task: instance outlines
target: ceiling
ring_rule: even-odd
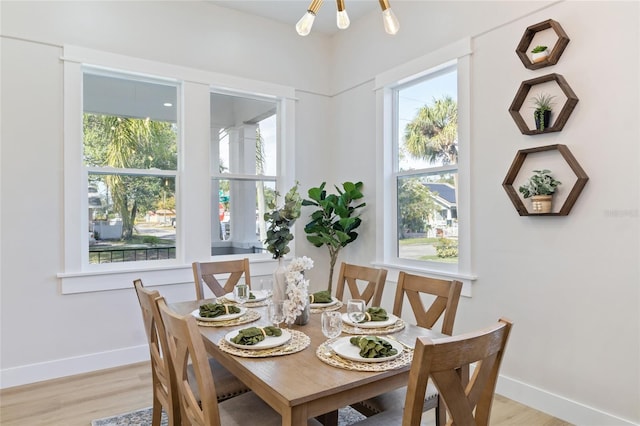
[[[225,8],[229,8],[289,24],[293,30],[298,20],[303,16],[312,0],[208,0],[209,2]],[[332,34],[339,31],[336,25],[336,2],[331,0],[325,0],[315,19],[312,32],[327,34]],[[378,0],[345,0],[345,8],[352,23],[359,18],[368,14],[375,10],[381,11]]]

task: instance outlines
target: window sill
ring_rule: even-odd
[[[476,280],[477,276],[475,274],[456,271],[447,271],[438,269],[434,269],[422,266],[410,265],[395,263],[374,262],[372,266],[384,268],[389,270],[391,276],[397,278],[397,274],[401,271],[423,275],[439,279],[445,279],[449,280],[454,279],[461,281],[463,284],[461,296],[472,298],[472,282]],[[392,278],[390,281],[394,281]]]
[[[185,284],[192,284],[194,279],[191,264],[179,264],[175,263],[162,265],[136,265],[132,264],[125,267],[118,265],[120,269],[112,269],[97,268],[87,271],[58,273],[57,277],[60,281],[60,294],[74,294],[126,289],[133,288],[133,280],[141,278],[146,286],[155,286]],[[261,256],[251,260],[251,278],[273,274],[275,268],[276,261],[265,256]],[[224,260],[217,257],[212,261]],[[229,259],[234,258],[229,255]]]

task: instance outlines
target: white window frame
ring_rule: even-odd
[[[60,280],[62,294],[68,294],[130,288],[134,279],[141,278],[149,285],[166,285],[192,282],[191,262],[211,260],[211,220],[212,208],[210,198],[211,177],[209,159],[210,140],[209,97],[211,91],[222,90],[277,99],[279,103],[279,135],[277,188],[287,188],[294,184],[293,169],[295,124],[295,90],[290,87],[137,58],[120,55],[74,46],[63,46],[64,82],[64,268],[57,276]],[[85,65],[128,75],[148,76],[180,83],[182,87],[178,113],[181,125],[178,145],[179,164],[176,179],[176,207],[178,215],[176,259],[157,261],[125,262],[95,265],[88,265],[88,218],[82,212],[87,212],[87,170],[82,161],[82,78]],[[228,257],[250,257],[252,261],[252,274],[263,275],[273,271],[273,261],[268,254],[232,255]],[[216,261],[224,256],[215,256]]]
[[[470,199],[471,194],[470,183],[470,108],[471,40],[466,38],[378,75],[375,80],[377,119],[377,168],[383,172],[377,175],[377,199],[376,220],[377,228],[384,231],[377,234],[376,264],[397,271],[401,270],[446,279],[457,279],[463,282],[463,295],[471,297],[471,282],[477,278],[472,270]],[[395,109],[393,92],[397,88],[453,65],[457,63],[458,95],[458,200],[457,212],[458,218],[458,246],[459,256],[457,265],[398,258],[397,249],[397,212],[396,208],[397,192],[396,180],[398,175],[395,171],[397,129],[394,114]]]

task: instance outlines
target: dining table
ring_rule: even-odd
[[[215,359],[243,382],[282,417],[282,426],[298,426],[306,423],[307,419],[315,417],[326,425],[337,424],[337,410],[341,408],[407,385],[415,341],[418,336],[437,338],[443,337],[441,333],[404,322],[400,317],[394,326],[376,331],[380,336],[402,348],[402,356],[384,363],[361,363],[343,359],[327,349],[327,343],[337,341],[340,337],[329,340],[322,333],[320,310],[312,308],[308,323],[301,325],[282,325],[282,329],[293,337],[287,346],[253,353],[229,346],[225,336],[234,331],[249,327],[263,327],[273,325],[268,318],[267,303],[248,303],[245,308],[247,320],[223,324],[197,322],[208,354]],[[213,299],[170,303],[169,307],[181,315],[192,314],[204,303],[214,303]],[[341,337],[353,335],[346,332],[355,330],[345,323]],[[375,333],[374,329],[355,329],[356,334]],[[344,313],[344,306],[339,302],[340,311]]]

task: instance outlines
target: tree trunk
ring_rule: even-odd
[[[330,260],[330,268],[328,282],[328,289],[329,293],[332,293],[332,284],[334,269],[341,246],[334,250],[331,246],[329,246]]]

